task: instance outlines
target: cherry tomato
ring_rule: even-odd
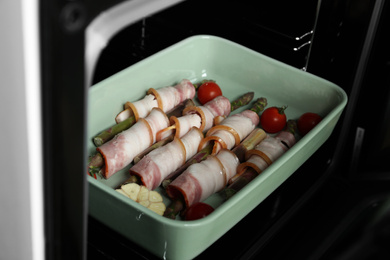
[[[315,113],[308,112],[301,115],[297,122],[297,126],[299,131],[302,136],[306,135],[309,131],[317,125],[322,119],[322,117]]]
[[[219,86],[214,82],[210,81],[204,83],[198,88],[197,95],[199,100],[202,105],[213,99],[218,96],[222,96],[222,92]]]
[[[185,220],[195,220],[203,218],[207,216],[214,211],[214,208],[207,204],[202,202],[198,202],[189,207],[186,211],[185,216]]]
[[[261,125],[264,131],[268,132],[269,133],[276,133],[280,131],[285,127],[287,120],[287,118],[284,112],[284,110],[288,107],[282,106],[284,107],[271,107],[264,110],[260,118]]]

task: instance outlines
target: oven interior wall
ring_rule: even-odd
[[[314,24],[316,11],[316,1],[288,1],[284,0],[272,1],[241,1],[239,5],[233,2],[225,2],[223,8],[219,5],[211,5],[206,0],[197,1],[189,0],[152,16],[148,17],[137,23],[132,25],[118,33],[110,42],[109,46],[103,50],[97,65],[93,82],[95,83],[181,40],[193,35],[208,34],[219,36],[233,41],[299,68],[305,67],[308,50]]]
[[[388,138],[390,131],[389,123],[390,61],[389,40],[387,36],[390,22],[388,1],[356,1],[337,10],[350,14],[338,16],[338,44],[333,47],[325,44],[321,47],[324,54],[326,49],[334,58],[326,62],[332,69],[319,71],[339,82],[349,92],[350,105],[356,105],[355,109],[346,112],[348,119],[343,122],[351,122],[342,142],[345,147],[336,159],[340,162],[327,180],[309,200],[303,210],[292,218],[289,225],[277,236],[276,243],[269,247],[267,252],[278,252],[278,259],[291,258],[320,259],[389,259],[390,251],[387,245],[390,238],[390,221],[389,192],[390,168],[387,162],[389,155],[389,145]],[[279,251],[278,242],[287,245]],[[325,59],[315,59],[317,63],[325,62]]]

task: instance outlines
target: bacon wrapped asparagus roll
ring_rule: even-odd
[[[203,201],[211,195],[225,188],[228,182],[236,173],[237,168],[239,164],[239,161],[236,155],[231,151],[223,148],[217,155],[211,155],[207,157],[207,159],[199,163],[193,164],[189,167],[169,185],[167,186],[166,190],[169,197],[173,200],[179,200],[183,197],[186,207],[189,207],[197,202]]]
[[[246,161],[240,164],[237,169],[237,175],[233,177],[229,182],[232,183],[249,167],[255,170],[259,174],[263,171],[295,144],[296,140],[294,134],[288,131],[282,131],[274,137],[268,136],[255,147],[254,149],[247,151],[246,156],[245,154]]]
[[[219,96],[208,102],[202,106],[196,106],[188,107],[183,110],[183,116],[179,117],[173,116],[170,117],[170,121],[171,125],[167,128],[162,130],[158,133],[157,138],[160,140],[174,134],[174,136],[180,138],[185,134],[193,127],[197,127],[203,132],[209,130],[214,124],[214,119],[217,117],[226,117],[230,114],[231,110],[231,105],[230,100],[223,96]]]
[[[146,155],[136,164],[130,168],[130,175],[136,175],[142,184],[150,190],[153,190],[158,187],[167,176],[182,165],[196,153],[200,142],[203,138],[203,134],[198,128],[194,127],[181,138],[175,137],[173,141],[153,151]]]
[[[166,113],[171,110],[178,105],[188,99],[194,98],[196,91],[194,86],[188,79],[183,79],[181,82],[174,86],[169,86],[158,89],[151,88],[147,91],[147,95],[143,99],[133,102],[126,102],[125,106],[125,110],[121,111],[116,117],[116,122],[118,123],[129,118],[133,113],[137,122],[139,118],[143,118],[147,116],[153,108],[157,107]]]
[[[156,141],[156,133],[160,130],[167,127],[169,125],[169,121],[165,113],[160,108],[153,108],[149,115],[145,118],[140,118],[137,123],[130,128],[122,132],[109,141],[96,149],[102,156],[104,160],[104,166],[102,169],[102,176],[107,179],[117,172],[131,163],[136,155],[146,149]]]

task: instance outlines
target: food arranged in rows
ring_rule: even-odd
[[[236,100],[231,101],[224,96],[221,88],[214,80],[207,80],[197,83],[185,79],[175,85],[148,90],[144,98],[133,102],[127,102],[115,118],[116,124],[100,133],[92,139],[96,147],[96,153],[90,156],[88,167],[88,174],[96,178],[97,174],[106,180],[119,171],[130,165],[129,178],[115,189],[117,191],[142,205],[167,218],[176,219],[178,215],[187,220],[199,219],[211,213],[215,209],[203,202],[213,194],[219,193],[226,201],[244,187],[295,144],[297,135],[304,136],[322,120],[320,115],[310,112],[304,113],[299,119],[287,119],[285,112],[287,105],[279,107],[271,106],[267,108],[268,102],[265,97],[254,98],[254,92],[245,93]],[[161,194],[154,190],[159,187],[163,187],[164,194],[172,200],[168,206],[164,204]],[[249,108],[237,113],[231,113],[248,105]]]

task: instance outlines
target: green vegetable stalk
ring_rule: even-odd
[[[93,141],[96,147],[100,146],[106,142],[110,140],[116,135],[132,126],[136,123],[135,117],[133,114],[132,116],[121,122],[103,131],[93,138]]]
[[[297,132],[297,121],[295,120],[288,120],[286,124],[286,129],[284,130],[293,134],[295,137],[295,135]]]

